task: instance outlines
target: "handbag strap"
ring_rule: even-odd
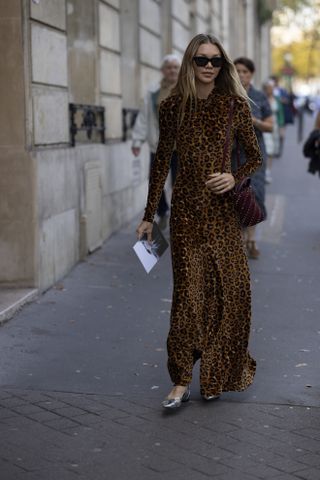
[[[234,99],[232,98],[230,102],[230,104],[228,116],[228,122],[227,127],[226,138],[223,151],[222,169],[222,173],[224,173],[228,147],[230,143],[230,138],[232,122],[234,106]],[[240,152],[238,140],[236,138],[236,144],[237,164],[238,169],[241,165],[240,160]]]

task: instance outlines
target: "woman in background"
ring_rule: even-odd
[[[250,102],[252,118],[253,123],[258,142],[263,156],[263,164],[251,177],[252,186],[258,202],[261,208],[266,211],[265,202],[265,175],[267,156],[265,145],[263,138],[263,132],[272,132],[273,126],[272,112],[267,98],[265,94],[253,87],[252,82],[255,70],[255,65],[251,59],[244,57],[239,57],[234,62],[236,68],[242,84],[252,102]],[[248,227],[243,233],[243,237],[249,258],[255,259],[259,258],[260,252],[256,245],[256,227]],[[242,148],[240,151],[240,160],[242,164],[249,160]],[[233,165],[236,170],[237,163],[236,158],[237,154],[235,150],[233,153]]]
[[[279,157],[280,151],[280,133],[279,128],[284,124],[283,109],[279,99],[274,96],[274,81],[270,79],[263,84],[263,90],[268,99],[272,111],[273,121],[273,132],[263,132],[263,137],[265,144],[267,156],[267,165],[265,179],[266,183],[268,184],[272,183],[272,178],[271,174],[272,162],[274,157]]]

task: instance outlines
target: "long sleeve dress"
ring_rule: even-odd
[[[178,127],[179,96],[172,96],[163,101],[160,108],[160,139],[150,179],[147,203],[144,220],[152,222],[169,169],[171,154],[175,144],[179,158],[177,178],[173,191],[170,222],[173,275],[174,285],[169,335],[167,342],[169,375],[175,385],[188,385],[191,381],[194,362],[201,357],[200,376],[201,394],[206,395],[217,395],[224,391],[241,391],[252,383],[256,365],[248,352],[251,315],[251,299],[249,269],[241,238],[241,229],[235,209],[231,192],[221,195],[215,195],[205,185],[209,174],[220,172],[227,127],[231,97],[215,88],[206,100],[197,100],[197,107],[193,102],[189,116],[189,104],[182,124]],[[230,141],[227,151],[225,171],[231,173],[231,154],[233,138],[236,133],[245,150],[247,162],[240,167],[235,175],[236,182],[254,172],[261,164],[261,154],[252,123],[250,110],[246,102],[235,96],[235,101]]]

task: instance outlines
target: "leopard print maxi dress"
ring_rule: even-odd
[[[149,183],[149,191],[144,220],[152,222],[169,169],[171,156],[174,146],[178,153],[178,173],[172,196],[170,227],[174,286],[170,327],[167,343],[168,355],[168,369],[172,382],[177,385],[186,385],[191,382],[193,366],[196,360],[201,358],[200,373],[201,394],[206,395],[216,395],[226,391],[242,391],[252,383],[255,371],[255,362],[248,352],[251,315],[251,299],[249,269],[241,238],[241,229],[234,206],[231,192],[221,195],[215,195],[204,185],[210,174],[221,170],[231,96],[215,89],[206,100],[197,100],[197,107],[193,103],[191,115],[187,104],[186,116],[182,124],[178,126],[179,97],[172,96],[161,102],[160,115],[160,139]],[[245,101],[235,97],[230,144],[227,151],[226,172],[231,172],[231,150],[233,138],[237,136],[245,151],[247,160],[234,175],[236,182],[245,176],[252,174],[261,164],[261,154],[252,123],[250,109]]]

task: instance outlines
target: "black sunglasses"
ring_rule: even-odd
[[[213,68],[214,67],[221,67],[223,64],[223,57],[218,57],[218,56],[210,58],[203,56],[196,56],[192,58],[195,62],[197,66],[201,67],[205,67],[210,62]]]

